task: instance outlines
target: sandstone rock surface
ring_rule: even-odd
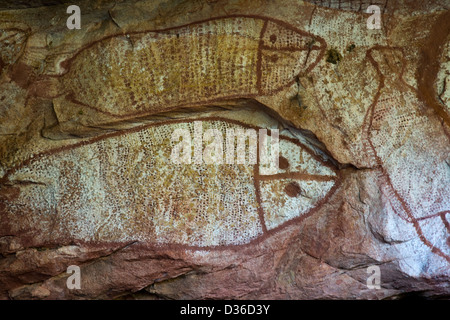
[[[448,1],[292,1],[80,1],[81,29],[68,29],[65,1],[30,1],[26,3],[0,1],[0,299],[398,299],[409,295],[441,299],[450,296],[450,17]],[[81,289],[67,288],[68,266],[80,266]],[[380,7],[381,29],[368,28],[368,5]],[[380,269],[380,289],[367,284],[373,267]],[[263,161],[265,147],[278,163],[277,168]],[[174,163],[174,150],[179,151],[190,163]]]

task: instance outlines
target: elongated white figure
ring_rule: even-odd
[[[247,164],[174,164],[171,160],[171,152],[177,143],[170,138],[176,129],[188,129],[192,137],[194,130],[194,121],[173,121],[106,135],[34,156],[8,171],[0,181],[1,215],[0,234],[19,235],[21,239],[33,239],[33,243],[60,243],[71,239],[90,242],[124,242],[136,240],[157,245],[179,245],[187,247],[211,247],[247,244],[279,229],[289,223],[301,220],[314,212],[336,188],[339,177],[332,167],[324,163],[296,140],[281,136],[279,144],[280,152],[280,166],[276,172],[271,171],[270,165]],[[204,130],[215,129],[225,135],[227,129],[244,129],[249,127],[239,122],[217,118],[201,119]],[[248,160],[248,148],[245,155]]]

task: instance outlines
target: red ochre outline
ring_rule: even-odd
[[[447,214],[450,214],[450,210],[444,210],[446,211],[442,211],[429,216],[424,217],[416,219],[418,221],[425,220],[436,217],[440,217],[449,233],[450,233],[450,224],[446,217]]]
[[[107,244],[113,246],[116,244],[133,243],[134,246],[139,245],[146,248],[161,249],[205,250],[207,251],[212,250],[239,249],[258,244],[285,228],[291,225],[298,224],[315,213],[335,192],[341,184],[342,180],[341,173],[330,163],[326,162],[313,152],[305,145],[293,138],[282,135],[278,138],[292,142],[307,152],[317,161],[334,172],[337,176],[324,176],[331,180],[335,180],[335,183],[323,198],[316,202],[315,206],[300,216],[287,221],[268,231],[264,219],[264,213],[261,203],[261,197],[259,183],[259,149],[257,153],[257,163],[254,167],[254,183],[256,199],[258,204],[258,214],[261,224],[262,230],[262,234],[247,243],[241,244],[218,245],[212,246],[193,246],[182,244],[171,243],[165,244],[158,244],[153,242],[136,240],[128,241],[91,241],[70,239],[71,243],[91,245],[95,246],[100,244],[103,245]],[[48,150],[34,155],[6,171],[5,175],[0,180],[0,185],[7,185],[9,181],[8,177],[19,169],[36,161],[46,156],[48,156],[94,143],[109,138],[134,133],[155,126],[179,123],[190,123],[196,121],[222,121],[238,125],[247,128],[257,130],[262,129],[236,120],[220,117],[203,117],[205,118],[171,120],[147,124],[129,129],[110,133],[91,138],[74,144]],[[47,245],[62,243],[55,238],[55,243],[51,242],[44,244]],[[279,179],[285,178],[281,173]],[[277,175],[273,175],[275,180]]]
[[[450,214],[450,210],[448,210],[446,211],[440,212],[439,214],[441,218],[443,221],[444,225],[445,225],[447,230],[448,230],[449,233],[450,231],[450,224],[448,220],[446,218],[446,214]]]
[[[111,112],[94,107],[77,100],[73,92],[62,92],[52,97],[54,98],[65,95],[66,99],[73,103],[96,111],[118,119],[150,115],[175,110],[183,107],[203,105],[238,98],[254,98],[263,95],[273,95],[294,84],[296,80],[295,77],[289,82],[273,90],[264,93],[261,87],[262,68],[261,64],[262,52],[265,48],[262,37],[267,27],[269,21],[284,27],[304,36],[311,37],[321,44],[318,46],[299,48],[294,48],[286,47],[278,49],[270,48],[275,51],[296,51],[317,50],[321,51],[315,60],[306,70],[302,71],[305,74],[310,72],[324,56],[327,45],[323,38],[301,30],[283,21],[270,17],[255,15],[225,15],[192,22],[187,24],[161,29],[155,29],[140,31],[126,32],[107,36],[94,41],[80,48],[72,57],[61,62],[61,66],[67,70],[63,73],[58,75],[48,75],[43,77],[40,81],[44,81],[48,78],[60,78],[67,74],[70,70],[72,63],[81,52],[102,41],[112,38],[122,36],[143,34],[152,32],[157,33],[161,33],[214,20],[234,18],[249,18],[263,20],[264,22],[260,35],[257,55],[256,86],[257,93],[228,95],[218,98],[208,99],[201,101],[182,104],[178,104],[163,110],[145,111],[139,111],[122,114],[115,114]]]
[[[439,213],[420,218],[415,218],[411,209],[404,199],[399,194],[393,185],[389,175],[383,165],[382,161],[378,155],[373,145],[371,138],[371,130],[376,106],[381,95],[381,91],[385,86],[385,77],[380,70],[378,64],[372,55],[372,50],[399,50],[402,54],[402,69],[399,75],[399,78],[402,83],[415,92],[418,97],[420,97],[417,89],[411,86],[402,78],[407,64],[403,48],[377,45],[369,49],[366,54],[366,57],[376,70],[378,76],[380,81],[375,97],[367,112],[363,122],[363,134],[365,137],[364,149],[366,149],[366,153],[375,160],[376,165],[380,171],[380,175],[382,179],[382,186],[386,188],[388,194],[387,196],[394,212],[402,219],[410,223],[412,223],[419,237],[424,244],[430,248],[432,252],[442,257],[450,263],[450,256],[447,255],[438,248],[434,247],[425,237],[419,224],[419,221],[431,218],[437,215],[444,215],[442,220],[445,220],[445,214],[449,211],[444,211]],[[397,211],[392,203],[393,197],[397,200],[401,206],[406,216]]]

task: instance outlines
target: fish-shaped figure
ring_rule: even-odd
[[[406,62],[402,48],[376,46],[368,51],[367,57],[376,69],[380,80],[379,90],[369,111],[367,125],[368,152],[374,161],[374,165],[381,167],[381,176],[383,183],[383,190],[393,211],[406,221],[412,223],[422,242],[436,254],[450,262],[450,188],[450,146],[448,139],[442,131],[440,123],[432,118],[428,118],[420,109],[425,107],[418,97],[417,90],[409,85],[403,78]]]
[[[103,114],[118,118],[129,118],[135,116],[153,114],[185,106],[205,104],[220,100],[251,97],[273,94],[293,84],[298,76],[307,72],[313,68],[324,54],[326,44],[323,39],[298,29],[286,23],[272,18],[253,16],[228,16],[213,18],[167,29],[139,32],[110,36],[92,43],[83,48],[72,57],[60,64],[66,72],[62,75],[45,77],[36,83],[33,90],[37,95],[59,97],[83,107],[93,109]]]
[[[261,239],[291,223],[298,222],[312,214],[336,190],[340,180],[338,171],[296,140],[285,136],[279,136],[279,167],[274,170],[257,160],[256,164],[200,163],[174,163],[171,158],[172,151],[180,142],[172,139],[173,132],[178,129],[184,129],[194,135],[194,120],[172,120],[108,134],[35,155],[9,170],[0,180],[0,235],[16,235],[18,239],[31,239],[33,246],[70,241],[83,241],[93,243],[140,241],[148,244],[181,246],[185,248],[207,248],[244,245]],[[217,117],[199,119],[204,130],[215,129],[224,135],[231,129],[236,130],[259,129],[237,121]],[[232,144],[232,150],[236,154],[237,144]]]

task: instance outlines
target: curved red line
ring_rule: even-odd
[[[431,249],[432,252],[442,257],[450,263],[450,256],[447,255],[438,248],[434,247],[424,236],[419,224],[418,219],[415,218],[409,206],[403,198],[398,193],[398,192],[393,185],[389,175],[384,168],[383,164],[374,147],[370,136],[375,108],[384,86],[385,77],[381,72],[377,63],[371,54],[373,50],[394,49],[400,49],[403,55],[402,60],[403,65],[400,79],[404,82],[402,78],[404,69],[406,63],[403,50],[401,48],[377,45],[368,50],[366,56],[375,69],[380,79],[380,84],[376,95],[375,96],[374,101],[369,108],[368,112],[364,120],[365,127],[365,135],[370,149],[369,156],[374,157],[375,162],[380,168],[381,176],[385,179],[384,184],[392,193],[399,202],[410,221],[413,225],[422,242]],[[404,218],[395,209],[393,205],[392,207],[395,213],[401,218]]]
[[[40,81],[43,81],[48,78],[60,78],[67,74],[71,69],[72,63],[81,52],[98,43],[105,40],[120,36],[138,34],[143,34],[151,32],[160,33],[169,31],[214,20],[234,18],[251,18],[264,21],[260,36],[257,55],[257,60],[256,91],[258,94],[249,93],[245,94],[225,95],[219,98],[207,99],[203,101],[183,104],[174,104],[174,106],[163,110],[164,111],[174,110],[180,107],[210,103],[216,101],[223,101],[228,99],[254,97],[258,95],[273,95],[294,84],[296,80],[295,78],[279,87],[265,92],[262,91],[261,84],[261,77],[262,73],[261,66],[261,53],[263,44],[262,39],[263,33],[267,27],[268,21],[275,23],[304,36],[313,37],[322,46],[313,46],[314,50],[319,49],[320,53],[316,59],[304,72],[309,73],[323,57],[325,53],[326,43],[324,39],[299,29],[283,21],[268,17],[255,15],[228,15],[226,16],[220,16],[196,21],[182,25],[161,29],[157,29],[129,32],[109,35],[92,42],[82,47],[71,57],[61,63],[64,64],[65,72],[57,75],[48,75],[41,78]],[[64,93],[58,93],[57,96],[67,93],[67,99],[72,102],[91,109],[106,115],[120,119],[156,114],[162,112],[161,110],[149,110],[130,112],[123,114],[117,113],[113,113],[79,101],[75,98],[73,92],[68,92]]]
[[[301,216],[292,219],[268,231],[264,219],[264,212],[261,203],[260,189],[258,175],[259,177],[259,150],[257,150],[257,165],[254,165],[254,176],[253,180],[255,188],[256,199],[258,203],[258,214],[262,227],[263,233],[247,243],[243,244],[232,244],[212,246],[194,246],[172,243],[161,245],[154,244],[153,242],[145,242],[147,247],[158,249],[172,248],[175,249],[201,250],[221,250],[228,249],[239,250],[262,242],[271,235],[293,224],[300,223],[305,219],[317,211],[335,192],[340,184],[342,179],[339,171],[329,163],[325,162],[311,150],[300,142],[292,138],[280,134],[280,139],[284,139],[292,142],[302,148],[316,160],[336,173],[335,184],[325,196],[317,202],[315,206]],[[34,155],[8,170],[4,176],[0,180],[0,184],[7,184],[9,176],[19,169],[41,159],[42,157],[52,155],[64,151],[69,150],[94,143],[112,137],[119,136],[140,131],[150,127],[168,124],[199,121],[222,121],[232,123],[246,128],[259,129],[261,128],[238,121],[220,117],[204,117],[206,118],[188,119],[179,119],[147,124],[122,131],[114,132],[102,135],[79,142],[74,144],[48,150]],[[95,243],[94,241],[77,240],[70,240],[74,242],[90,244]],[[61,244],[61,239],[53,239],[52,242],[47,242],[44,244]],[[121,243],[123,242],[108,242],[108,244]]]

